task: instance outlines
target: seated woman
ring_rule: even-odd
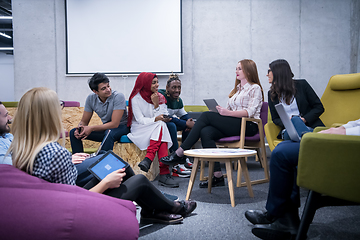
[[[218,112],[205,112],[197,119],[196,123],[190,132],[187,138],[175,152],[167,157],[161,159],[164,163],[183,162],[184,150],[190,149],[201,137],[201,141],[203,148],[216,148],[216,144],[215,141],[221,138],[237,135],[240,135],[242,117],[248,117],[260,119],[260,112],[263,101],[263,91],[258,76],[256,64],[252,60],[244,59],[237,64],[235,85],[234,89],[230,92],[227,104],[227,109],[217,105]],[[212,181],[212,186],[224,186],[224,179],[222,175],[220,163],[216,162],[214,168],[214,177]],[[253,136],[258,132],[257,124],[253,122],[247,122],[245,136]],[[208,182],[200,182],[200,187],[204,188],[208,186]]]
[[[141,150],[147,150],[146,156],[139,164],[140,169],[146,172],[148,171],[156,153],[158,153],[158,157],[159,159],[168,155],[168,149],[172,144],[171,137],[165,122],[172,120],[167,115],[166,100],[158,91],[159,84],[156,74],[142,72],[136,79],[135,85],[129,98],[128,117],[128,126],[130,126],[130,133],[126,136]],[[159,180],[159,184],[168,187],[179,187],[178,183],[170,176],[169,166],[159,161],[160,173]]]
[[[182,100],[180,97],[181,91],[181,81],[178,75],[172,73],[167,81],[166,89],[159,89],[159,93],[161,93],[166,99],[167,110],[172,121],[166,122],[173,144],[169,151],[172,152],[179,148],[177,137],[177,131],[182,131],[182,141],[186,141],[185,140],[195,123],[185,110]],[[190,176],[190,171],[183,171],[182,167],[178,165],[173,167],[173,176],[188,177]],[[185,164],[185,168],[191,168],[191,164],[188,158]]]
[[[275,108],[275,104],[282,103],[289,117],[293,123],[300,136],[318,126],[324,126],[319,117],[324,112],[324,108],[318,96],[306,80],[293,80],[294,75],[291,70],[289,63],[285,60],[280,59],[270,62],[267,76],[271,85],[268,95],[268,100],[272,121],[278,126],[282,128],[277,137],[286,140],[290,140],[285,128]]]
[[[16,115],[13,122],[13,130],[14,138],[10,146],[9,151],[12,155],[13,163],[14,166],[32,175],[50,182],[75,185],[77,174],[76,168],[72,162],[71,154],[57,142],[61,133],[64,135],[64,131],[62,127],[61,111],[57,94],[52,90],[45,88],[33,88],[24,94],[19,103]],[[135,175],[130,167],[126,169],[120,169],[113,172],[108,175],[100,182],[95,178],[86,186],[93,186],[90,191],[101,193],[114,197],[137,202],[142,207],[141,214],[141,221],[146,222],[159,222],[169,224],[181,222],[183,217],[192,212],[196,207],[196,203],[192,201],[184,201],[176,202],[168,199],[155,187],[148,180],[144,175]]]

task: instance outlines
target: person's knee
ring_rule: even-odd
[[[148,182],[148,180],[145,175],[141,174],[136,174],[138,175],[135,175],[130,178],[134,179],[132,180],[135,181],[140,185],[140,183],[145,183],[147,180]]]
[[[74,135],[74,131],[75,133],[76,128],[75,128],[71,129],[71,130],[69,134],[71,134],[68,136],[73,137]]]
[[[166,123],[169,130],[170,131],[175,131],[176,133],[177,129],[175,123],[172,122],[168,122]]]

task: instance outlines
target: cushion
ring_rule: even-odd
[[[94,193],[76,186],[51,183],[30,175],[12,166],[0,164],[0,227],[0,236],[4,239],[79,239],[137,239],[139,234],[139,228],[134,204],[130,201],[113,198],[102,194]]]
[[[358,74],[346,74],[344,75],[335,75],[331,77],[329,81],[330,87],[333,91],[352,90],[356,89],[360,89],[360,75]]]
[[[132,141],[126,136],[128,135],[124,135],[122,136],[121,137],[119,143],[132,143]]]

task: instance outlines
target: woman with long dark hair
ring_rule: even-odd
[[[324,126],[319,117],[324,111],[323,105],[315,92],[305,79],[293,80],[294,75],[291,70],[289,63],[283,59],[279,59],[270,63],[267,76],[271,85],[268,95],[268,101],[272,119],[273,122],[282,129],[279,133],[278,138],[286,140],[290,139],[278,114],[275,108],[275,104],[282,103],[289,117],[292,121],[300,136],[318,126]]]

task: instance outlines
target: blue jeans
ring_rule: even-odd
[[[98,160],[99,158],[103,156],[103,154],[98,154],[97,156],[85,159],[84,161],[78,164],[75,164],[75,166],[78,172],[78,175],[76,181],[76,185],[82,187],[87,183],[93,178],[93,175],[88,171],[88,167]],[[103,152],[102,150],[101,152]]]
[[[300,142],[287,141],[283,141],[277,145],[271,154],[270,163],[270,180],[268,196],[266,206],[267,211],[271,216],[280,217],[286,212],[290,209],[292,209],[300,207],[300,199],[299,188],[296,183],[298,159],[299,152]]]
[[[302,119],[298,116],[293,116],[291,119],[291,121],[293,124],[299,136],[302,137],[302,135],[303,135],[308,132],[313,132],[313,129],[305,125],[305,124]],[[282,139],[285,140],[291,140],[288,134],[286,129],[285,128],[282,132]]]
[[[110,133],[108,137],[104,143],[101,149],[105,151],[112,150],[114,145],[114,142],[120,140],[121,136],[125,135],[129,133],[129,128],[125,125],[119,125],[118,128],[113,128]],[[73,128],[70,132],[70,139],[72,151],[73,155],[75,153],[79,153],[84,151],[83,146],[82,140],[81,139],[77,139],[74,135],[76,128]],[[102,142],[102,141],[105,136],[107,132],[107,130],[105,131],[94,131],[85,139],[98,142]]]
[[[173,122],[168,122],[166,123],[170,134],[171,138],[173,144],[170,149],[170,152],[172,152],[176,151],[179,147],[177,137],[177,131],[182,131],[182,141],[186,141],[185,140],[188,135],[190,131],[185,131],[185,129],[184,129],[179,126],[178,126]]]

